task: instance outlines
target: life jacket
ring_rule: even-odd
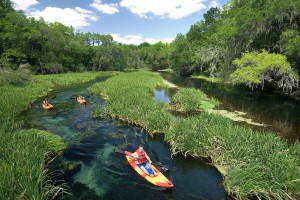
[[[138,158],[140,159],[137,160],[139,164],[144,164],[146,161],[146,157],[144,149],[141,153],[139,150],[136,150],[137,155],[138,153]],[[143,160],[140,160],[141,159]]]

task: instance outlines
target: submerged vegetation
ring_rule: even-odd
[[[61,137],[53,134],[49,132],[32,129],[33,130],[20,130],[22,123],[16,119],[17,115],[28,108],[31,103],[46,95],[53,89],[60,86],[66,86],[71,84],[87,82],[92,80],[100,76],[107,76],[115,74],[117,72],[87,72],[85,73],[79,73],[52,75],[35,75],[29,80],[21,84],[5,84],[0,87],[0,92],[2,95],[0,103],[0,181],[0,199],[47,199],[54,196],[57,192],[62,190],[61,186],[57,187],[50,181],[46,166],[52,160],[50,158],[61,153],[67,147]]]
[[[300,162],[298,152],[300,148],[299,142],[290,145],[284,140],[272,133],[257,132],[245,127],[233,125],[231,121],[217,114],[211,114],[204,112],[200,115],[183,119],[175,119],[166,111],[166,107],[163,103],[154,101],[151,95],[155,87],[163,84],[163,79],[151,72],[143,71],[129,73],[124,73],[111,78],[104,82],[95,84],[90,88],[90,92],[107,97],[105,112],[113,117],[129,123],[138,125],[146,129],[150,134],[159,133],[164,133],[164,139],[170,143],[173,154],[182,153],[209,158],[214,166],[217,167],[224,177],[224,184],[227,191],[238,199],[250,199],[254,197],[269,199],[297,199],[300,190],[299,179],[299,168]],[[186,98],[186,95],[181,98]]]
[[[217,100],[213,98],[209,99],[206,94],[199,90],[192,88],[183,88],[185,89],[180,89],[170,100],[169,107],[170,105],[171,110],[188,112],[191,111],[197,111],[207,109],[211,109],[215,107],[218,103],[218,101]]]

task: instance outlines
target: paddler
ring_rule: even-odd
[[[44,100],[42,104],[42,106],[48,107],[47,106],[49,105],[49,101],[48,100]]]
[[[84,97],[80,95],[79,94],[78,100],[80,101],[84,100]]]
[[[150,158],[144,150],[142,145],[138,146],[140,147],[131,155],[135,158],[135,161],[138,167],[143,170],[143,172],[147,174],[149,176],[153,177],[157,176],[157,173],[153,170],[149,164],[153,163],[152,162]]]

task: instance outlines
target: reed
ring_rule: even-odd
[[[248,128],[238,126],[234,126],[230,120],[214,114],[203,113],[198,116],[174,121],[169,131],[165,135],[165,139],[172,144],[171,149],[173,154],[181,152],[187,152],[192,155],[210,158],[213,165],[217,167],[224,177],[224,184],[228,192],[239,199],[250,199],[255,196],[259,198],[272,199],[297,199],[300,190],[299,179],[299,155],[298,155],[300,147],[299,142],[296,142],[289,147],[287,141],[283,140],[271,133],[255,132]]]
[[[104,82],[94,84],[90,89],[90,93],[101,95],[108,100],[106,102],[105,112],[114,118],[136,125],[140,126],[147,130],[151,134],[165,132],[169,128],[172,116],[164,111],[165,108],[163,103],[159,102],[154,102],[152,98],[153,88],[164,85],[163,81],[160,77],[153,73],[148,71],[137,71],[139,72],[128,73],[124,73],[111,78]]]
[[[231,120],[225,118],[218,114],[211,114],[204,112],[197,116],[189,117],[185,119],[175,118],[166,112],[166,106],[162,103],[154,101],[152,96],[154,88],[163,84],[163,79],[153,73],[144,71],[138,72],[126,73],[110,78],[106,81],[101,83],[97,83],[90,88],[91,93],[101,95],[107,99],[105,109],[105,113],[113,117],[129,123],[138,125],[147,130],[150,134],[159,133],[164,133],[164,139],[171,144],[171,150],[173,154],[182,153],[191,155],[197,157],[206,157],[210,159],[212,164],[221,172],[224,178],[224,185],[229,194],[238,199],[299,199],[300,183],[299,178],[299,165],[300,167],[299,155],[300,143],[296,142],[290,145],[284,140],[272,133],[268,132],[255,132],[246,127],[233,125]],[[207,96],[199,90],[194,90],[189,89],[181,90],[180,98],[174,97],[180,106],[190,104],[184,110],[200,109],[203,104],[199,103],[199,98],[207,101]]]
[[[50,160],[50,152],[57,153],[64,149],[65,145],[60,137],[54,139],[53,136],[50,140],[48,136],[50,133],[33,129],[31,130],[22,130],[11,133],[1,133],[0,148],[0,191],[0,199],[48,199],[53,196],[59,191],[64,190],[65,186],[64,185],[56,186],[50,181],[48,172],[46,167]]]

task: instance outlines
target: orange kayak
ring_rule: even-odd
[[[80,103],[86,103],[86,100],[85,99],[81,100],[80,101],[77,97],[77,101]]]
[[[50,104],[47,105],[49,106],[46,106],[42,105],[42,107],[48,110],[54,109],[52,108],[54,107]]]
[[[149,176],[145,173],[136,165],[135,160],[135,159],[129,156],[127,155],[131,155],[132,155],[132,153],[127,151],[124,152],[127,154],[126,156],[125,156],[127,160],[133,169],[144,178],[151,183],[157,186],[162,187],[173,187],[174,185],[159,171],[156,167],[151,164],[149,164],[152,168],[158,175],[155,177],[151,177]]]

